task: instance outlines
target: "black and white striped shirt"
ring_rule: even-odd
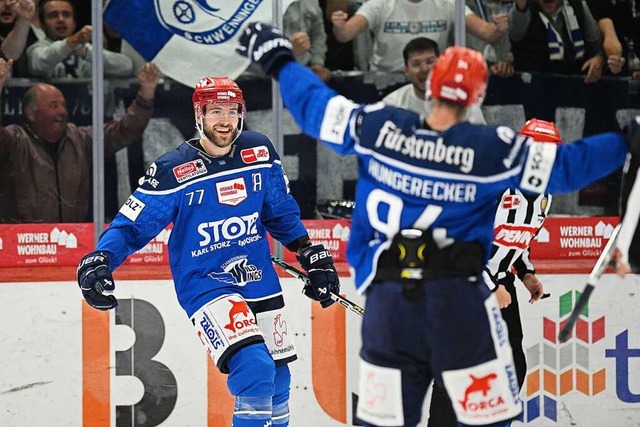
[[[616,247],[621,251],[620,256],[623,261],[629,264],[633,271],[637,274],[640,270],[640,229],[639,225],[640,219],[640,181],[638,171],[640,164],[640,159],[630,156],[624,168],[622,181],[621,204],[622,213],[623,217]]]
[[[513,279],[512,266],[516,269],[518,276],[522,278],[527,273],[535,274],[535,269],[529,258],[529,247],[532,240],[536,236],[548,214],[552,198],[550,194],[544,194],[526,195],[515,189],[508,189],[501,196],[497,209],[494,224],[494,238],[490,257],[485,270],[491,280],[486,283],[493,291],[500,282]]]

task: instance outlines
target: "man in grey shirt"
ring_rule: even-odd
[[[408,79],[409,83],[388,94],[382,101],[388,105],[404,108],[422,115],[423,117],[427,117],[432,107],[431,101],[427,100],[426,91],[426,83],[437,58],[439,54],[438,44],[433,40],[423,37],[413,38],[403,49],[404,67],[404,72]],[[475,124],[487,124],[480,108],[480,103],[476,103],[469,107],[465,120]]]
[[[70,0],[42,0],[39,6],[40,19],[46,34],[45,38],[29,46],[27,50],[29,72],[33,77],[56,78],[91,78],[91,57],[92,45],[90,44],[92,32],[91,26],[85,26],[76,32],[75,10]],[[108,51],[103,52],[105,77],[130,77],[133,73],[133,64],[131,59],[122,54]]]
[[[324,26],[322,11],[317,0],[299,0],[287,8],[283,18],[283,33],[291,40],[296,61],[307,66],[324,81],[328,81],[330,77],[330,70],[325,67],[325,60],[327,52],[327,37]]]

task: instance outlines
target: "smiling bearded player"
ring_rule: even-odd
[[[78,281],[87,303],[96,309],[106,310],[116,308],[112,272],[130,255],[144,246],[169,224],[174,223],[169,244],[170,264],[178,300],[219,370],[228,375],[227,385],[235,400],[233,427],[287,426],[289,421],[290,372],[287,364],[297,358],[286,312],[282,289],[271,261],[267,231],[290,250],[297,253],[299,262],[308,272],[310,283],[304,290],[306,295],[320,302],[323,307],[331,306],[330,292],[339,293],[339,282],[330,253],[321,245],[313,245],[300,219],[299,207],[291,195],[279,156],[269,139],[260,133],[242,130],[246,112],[242,92],[235,82],[225,77],[205,77],[197,84],[193,97],[196,126],[201,138],[188,141],[157,159],[148,169],[138,188],[124,204],[110,226],[102,235],[95,251],[85,256],[78,267]],[[167,404],[175,404],[175,394],[167,397]]]

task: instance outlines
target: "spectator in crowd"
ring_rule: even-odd
[[[413,111],[426,117],[430,111],[432,106],[431,101],[426,98],[426,84],[433,66],[439,55],[439,51],[437,43],[430,39],[423,37],[412,39],[403,49],[404,67],[404,72],[408,79],[409,83],[388,94],[382,101],[388,105],[395,106]],[[480,103],[476,103],[468,108],[466,119],[472,123],[481,124],[487,124],[480,108]]]
[[[36,83],[24,94],[23,105],[24,125],[10,125],[0,128],[0,175],[0,223],[35,222],[85,222],[90,220],[90,198],[92,135],[92,126],[78,126],[67,122],[68,112],[62,92],[52,84]],[[160,72],[156,66],[149,63],[138,72],[140,88],[136,98],[120,120],[108,122],[104,126],[105,154],[112,155],[119,149],[139,140],[152,115],[154,92],[160,77]],[[11,62],[0,61],[0,83],[4,84]]]
[[[482,52],[492,74],[502,78],[510,77],[514,74],[513,61],[513,57],[511,53],[511,46],[508,37],[502,37],[492,44],[485,41],[467,32],[466,39],[467,46],[476,50]],[[474,13],[487,22],[502,19],[501,16],[506,15],[507,10],[505,4],[502,0],[466,0],[466,4]]]
[[[42,0],[39,7],[39,16],[46,34],[46,38],[35,43],[27,48],[27,53],[30,73],[34,76],[49,78],[91,78],[92,26],[86,25],[76,32],[75,8],[71,0]],[[133,73],[133,64],[131,59],[124,54],[103,50],[105,77],[130,77]]]
[[[35,15],[36,8],[34,0],[2,0],[0,3],[0,39],[2,43],[1,54],[4,59],[12,59],[11,75],[14,77],[28,77],[27,56],[23,55],[25,47],[35,43],[38,39],[36,31],[31,23]]]
[[[609,0],[603,0],[601,1],[591,1],[590,7],[596,7],[603,2],[613,2],[613,8],[612,19],[615,26],[615,31],[623,46],[623,55],[625,58],[625,73],[630,75],[636,79],[640,79],[640,39],[640,0],[619,0],[615,1]]]
[[[511,52],[511,46],[509,43],[509,37],[501,37],[498,41],[493,44],[487,42],[471,34],[467,34],[467,46],[481,52],[488,64],[491,65],[497,62],[506,60]],[[507,11],[502,0],[466,0],[467,7],[474,13],[487,22],[491,22],[495,18],[506,13]]]
[[[595,83],[601,78],[605,62],[602,50],[602,38],[597,24],[584,0],[516,0],[515,7],[511,9],[509,32],[514,58],[515,71],[533,71],[566,74],[580,74],[586,71],[585,83]]]
[[[330,70],[353,70],[355,67],[354,41],[350,41],[345,43],[338,42],[333,32],[333,26],[331,20],[331,16],[334,11],[341,10],[346,12],[350,15],[354,13],[361,4],[355,0],[319,0],[319,4],[323,12],[323,17],[325,32],[327,39],[327,54],[325,64]]]
[[[330,77],[330,71],[325,65],[325,61],[327,50],[327,37],[324,29],[323,18],[323,13],[317,0],[298,0],[288,7],[283,18],[283,32],[292,42],[294,53],[298,62],[307,66],[324,81],[328,81]]]
[[[355,15],[349,17],[345,11],[337,11],[332,14],[333,31],[338,41],[347,42],[366,31],[372,31],[374,40],[370,67],[371,71],[396,72],[403,70],[402,60],[397,53],[413,38],[422,36],[436,40],[441,51],[452,44],[455,15],[455,0],[399,0],[392,2],[385,0],[369,0],[358,9]],[[491,23],[486,22],[473,13],[470,9],[466,7],[466,28],[472,34],[490,43],[494,43],[508,32],[508,18],[506,14],[501,14]]]
[[[603,38],[603,50],[607,60],[607,68],[614,74],[619,74],[623,69],[625,60],[623,56],[623,48],[617,34],[613,19],[613,4],[608,0],[587,0],[588,7],[597,23]]]

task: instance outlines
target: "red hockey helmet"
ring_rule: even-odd
[[[484,96],[486,90],[488,77],[488,68],[481,53],[472,49],[459,46],[454,46],[447,49],[437,60],[430,75],[429,88],[432,97],[457,103],[463,106],[468,107],[477,102]]]
[[[525,123],[523,127],[519,132],[519,134],[528,136],[539,142],[549,142],[559,144],[563,143],[557,128],[553,122],[546,121],[534,118],[532,118]]]
[[[203,77],[197,84],[194,91],[192,99],[193,101],[196,124],[200,125],[202,117],[204,113],[204,106],[209,103],[235,103],[239,105],[240,118],[244,118],[245,110],[244,100],[242,91],[234,81],[227,77]]]

